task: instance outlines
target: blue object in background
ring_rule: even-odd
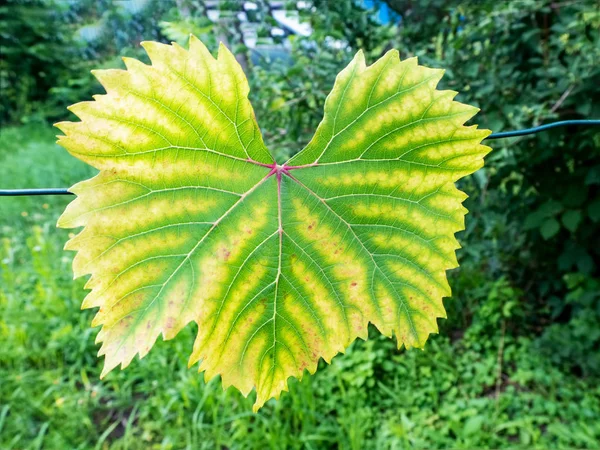
[[[382,2],[378,0],[363,0],[358,2],[366,9],[369,10],[376,10],[375,18],[378,22],[382,24],[399,23],[401,20],[401,15],[391,9],[387,4]]]

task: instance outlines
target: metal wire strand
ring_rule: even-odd
[[[535,127],[524,129],[504,132],[494,133],[488,136],[486,139],[497,139],[515,137],[538,133],[553,128],[565,126],[600,126],[600,120],[566,120],[562,121],[554,122]],[[42,188],[40,189],[0,189],[0,196],[30,196],[53,195],[74,195],[65,188]]]
[[[53,195],[74,195],[65,188],[41,188],[39,189],[0,189],[0,196],[30,196]]]
[[[486,139],[495,139],[515,137],[533,134],[553,128],[564,126],[578,125],[579,126],[600,126],[600,120],[568,120],[564,121],[554,122],[531,128],[504,132],[494,133],[488,136]]]

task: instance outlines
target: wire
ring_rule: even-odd
[[[545,131],[553,128],[565,126],[600,126],[600,120],[566,120],[545,124],[540,126],[519,130],[495,133],[490,134],[486,139],[497,139],[515,137],[527,135]],[[41,189],[0,189],[0,196],[30,196],[53,195],[74,195],[65,188],[43,188]]]
[[[29,196],[52,195],[74,195],[65,188],[42,188],[40,189],[0,189],[0,196]]]
[[[600,126],[600,120],[567,120],[565,121],[560,121],[542,125],[540,126],[526,129],[495,133],[490,135],[485,139],[494,139],[515,137],[520,136],[532,134],[547,130],[553,128],[564,126],[576,125],[591,126]]]

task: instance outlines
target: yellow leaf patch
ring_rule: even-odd
[[[491,132],[463,125],[478,109],[452,101],[456,93],[435,89],[443,72],[418,65],[415,58],[401,61],[394,50],[367,68],[361,52],[338,76],[325,105],[324,117],[309,145],[283,165],[275,162],[265,146],[248,99],[248,82],[233,55],[221,45],[217,59],[192,35],[189,49],[152,42],[142,43],[152,62],[151,66],[125,57],[126,70],[94,71],[107,92],[70,108],[82,121],[55,124],[63,133],[58,142],[76,157],[101,170],[98,176],[70,188],[77,196],[58,221],[61,228],[85,227],[65,247],[77,251],[73,266],[76,277],[90,274],[83,308],[99,308],[92,325],[102,327],[97,339],[105,359],[103,376],[117,366],[126,367],[136,355],[146,356],[159,335],[169,340],[191,321],[197,322],[199,331],[189,360],[210,378],[220,374],[224,387],[233,385],[245,395],[256,388],[255,410],[287,388],[288,378],[315,372],[320,358],[328,362],[358,337],[366,339],[369,322],[387,336],[395,335],[399,346],[422,347],[430,333],[437,332],[437,318],[446,316],[441,298],[451,295],[445,272],[457,266],[455,233],[464,228],[464,196],[453,183],[481,167],[489,148],[479,143]]]

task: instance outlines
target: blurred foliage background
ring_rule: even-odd
[[[231,390],[223,392],[218,380],[207,383],[185,364],[195,331],[189,328],[173,341],[161,343],[145,358],[100,382],[91,311],[79,312],[84,281],[71,281],[71,254],[61,251],[68,234],[54,226],[67,197],[0,198],[0,449],[112,448],[119,449],[274,448],[600,448],[600,136],[599,129],[567,127],[525,137],[487,142],[494,148],[485,167],[460,185],[469,194],[466,230],[460,234],[459,268],[449,273],[454,296],[445,301],[449,315],[423,351],[397,351],[393,342],[373,334],[373,340],[353,344],[346,355],[336,357],[330,367],[291,385],[290,391],[255,415],[250,412],[252,401]],[[460,91],[458,99],[482,108],[475,122],[494,131],[516,129],[564,119],[600,118],[600,11],[596,0],[416,0],[197,1],[192,0],[7,0],[0,6],[1,84],[0,187],[64,187],[92,175],[92,171],[55,145],[50,123],[70,117],[65,107],[102,91],[89,69],[123,67],[120,56],[132,56],[148,61],[139,44],[143,39],[185,44],[191,32],[215,49],[219,40],[227,43],[246,72],[251,85],[251,100],[267,143],[280,162],[306,145],[321,118],[324,101],[336,75],[361,47],[371,63],[390,48],[398,48],[402,58],[418,56],[422,64],[447,69],[441,87]]]

